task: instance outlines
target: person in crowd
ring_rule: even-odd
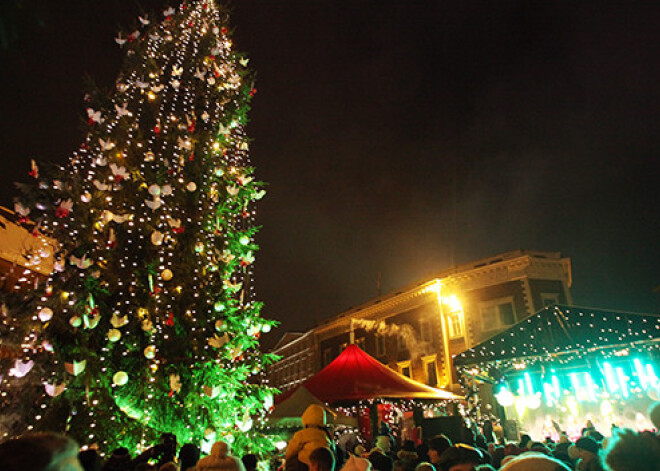
[[[498,471],[490,464],[481,464],[475,468],[475,471]]]
[[[101,459],[96,449],[90,449],[92,448],[78,452],[78,458],[84,471],[101,471]]]
[[[421,462],[416,466],[414,471],[436,471],[436,469],[434,465],[428,462]]]
[[[376,446],[369,452],[368,459],[371,463],[374,469],[378,471],[393,471],[393,464],[394,460],[389,456],[383,448],[389,447],[389,440],[386,436],[382,436],[384,440],[376,440]]]
[[[482,428],[482,433],[487,443],[492,443],[494,440],[494,429],[492,420],[488,419],[484,421]]]
[[[613,435],[603,453],[603,463],[608,471],[657,471],[660,467],[660,437],[648,431],[639,433],[628,429],[624,429],[618,428]]]
[[[527,448],[528,443],[531,442],[531,437],[527,434],[522,434],[520,440],[518,447],[522,449],[525,448]]]
[[[430,462],[435,466],[439,463],[440,457],[444,451],[452,447],[452,443],[450,439],[446,436],[444,434],[440,434],[430,439],[428,443],[428,457]]]
[[[600,446],[595,440],[590,437],[585,437],[583,436],[577,440],[573,446],[569,448],[569,456],[577,460],[576,467],[576,471],[603,471],[598,454],[599,454]]]
[[[342,467],[340,471],[372,471],[372,466],[371,462],[367,459],[351,454]]]
[[[405,471],[414,471],[419,461],[414,442],[410,440],[406,440],[403,444],[401,449],[396,453],[397,461],[400,461],[403,465]]]
[[[245,471],[245,467],[240,459],[230,455],[230,450],[228,444],[223,441],[218,441],[212,446],[210,455],[207,456],[199,460],[195,468],[196,471]]]
[[[179,470],[177,464],[173,462],[168,462],[161,465],[158,469],[158,471],[177,471]]]
[[[469,445],[460,443],[445,450],[442,454],[436,467],[442,471],[474,471],[479,464],[484,464],[484,457],[481,451]]]
[[[62,435],[51,433],[34,433],[0,442],[0,470],[9,471],[84,471],[78,459],[78,444],[71,439]]]
[[[130,471],[134,466],[128,449],[124,447],[120,447],[113,450],[111,454],[103,465],[102,467],[102,471]]]
[[[313,450],[309,455],[309,471],[335,471],[335,457],[333,453],[330,448],[324,447],[320,447]]]
[[[289,443],[287,447],[285,456],[286,460],[286,471],[307,471],[310,464],[309,457],[312,451],[318,448],[327,448],[332,450],[333,444],[329,433],[326,428],[326,413],[322,406],[311,404],[302,415],[302,419],[303,429],[296,432]]]
[[[256,471],[257,469],[258,459],[256,455],[254,454],[246,454],[241,458],[244,466],[245,466],[246,471]]]
[[[500,468],[500,471],[571,471],[571,468],[564,463],[560,461],[543,454],[535,452],[526,452],[520,455],[512,457],[509,461]]]
[[[180,471],[194,471],[196,465],[200,458],[200,450],[197,445],[191,443],[187,443],[182,446],[179,452],[179,459]]]

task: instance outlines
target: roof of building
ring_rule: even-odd
[[[633,350],[646,350],[650,348],[660,348],[660,314],[644,314],[573,306],[555,305],[549,306],[470,349],[454,357],[454,366],[466,368],[476,366],[483,368],[490,366],[515,366],[516,361],[527,365],[554,361],[560,362],[596,354],[606,356],[627,354]]]

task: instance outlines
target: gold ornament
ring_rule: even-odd
[[[121,332],[116,329],[112,329],[108,331],[107,335],[108,339],[112,342],[116,342],[120,340],[121,336]]]
[[[126,372],[121,371],[116,373],[113,376],[113,383],[116,385],[121,386],[125,385],[128,381],[128,376]]]
[[[173,273],[170,269],[166,269],[162,271],[161,276],[164,281],[170,281],[173,277]]]

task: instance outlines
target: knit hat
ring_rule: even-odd
[[[500,469],[500,471],[570,471],[570,468],[560,461],[549,457],[541,453],[531,452],[526,452],[521,455],[515,457],[511,457]]]
[[[584,450],[590,452],[594,454],[598,454],[600,448],[598,443],[593,439],[589,437],[582,437],[575,442],[575,446],[579,449]]]
[[[122,471],[131,469],[131,458],[128,449],[124,447],[120,447],[114,450],[102,468],[105,471]]]
[[[342,471],[372,471],[372,465],[370,461],[366,459],[357,457],[358,456],[351,455],[345,463],[341,470]]]
[[[429,440],[428,444],[428,448],[437,452],[437,453],[442,454],[444,451],[452,446],[452,442],[444,435],[437,435]]]
[[[245,471],[245,468],[241,460],[235,457],[228,455],[229,451],[229,447],[228,444],[222,441],[217,441],[212,447],[210,455],[203,458],[197,463],[196,470],[201,471],[211,470],[216,471],[220,470],[225,471]]]

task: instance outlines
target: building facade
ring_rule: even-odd
[[[518,250],[454,267],[432,278],[371,300],[338,315],[319,325],[305,335],[305,359],[315,358],[314,371],[305,370],[305,378],[318,371],[331,362],[350,343],[354,343],[384,364],[406,376],[429,385],[452,389],[458,389],[456,373],[452,365],[452,357],[476,345],[551,304],[572,304],[570,259],[563,257],[558,253]],[[273,385],[285,390],[305,379],[295,377],[296,367],[282,365],[293,365],[301,354],[302,344],[295,339],[291,348],[281,341],[276,352],[284,357],[272,368],[284,368],[290,373],[283,382],[273,377]],[[289,351],[295,355],[292,359],[287,358]]]
[[[268,369],[267,375],[270,384],[278,388],[282,393],[295,388],[306,379],[310,377],[317,371],[316,347],[313,330],[304,333],[292,332],[285,333],[271,352],[278,355],[282,358]]]

